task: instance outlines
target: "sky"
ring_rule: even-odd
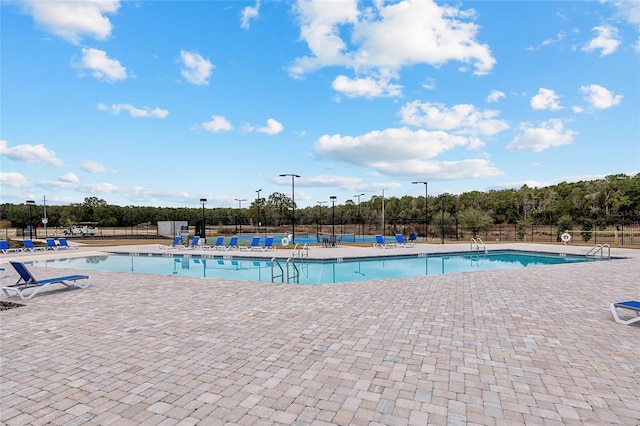
[[[386,1],[316,0],[280,1],[40,1],[3,0],[0,6],[0,203],[81,204],[87,196],[120,206],[199,207],[204,197],[208,207],[247,207],[258,198],[278,192],[294,197],[298,207],[315,206],[337,196],[337,204],[370,200],[371,196],[400,197],[483,191],[544,186],[640,172],[640,1],[472,1],[438,2],[427,0]]]

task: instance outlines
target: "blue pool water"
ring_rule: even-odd
[[[410,256],[322,261],[308,260],[296,262],[300,275],[300,284],[321,284],[455,273],[563,264],[587,261],[584,256],[575,256],[524,252],[500,251],[483,254],[414,255]],[[211,256],[174,257],[139,255],[111,255],[55,260],[40,260],[26,263],[36,266],[119,272],[144,273],[160,275],[203,277],[213,279],[229,279],[272,282],[272,260],[254,258]],[[279,260],[283,268],[286,283],[286,260]],[[274,264],[274,275],[280,275],[280,269]],[[276,282],[283,282],[280,277]]]

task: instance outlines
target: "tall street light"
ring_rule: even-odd
[[[33,234],[32,215],[32,206],[36,204],[34,200],[27,200],[26,203],[27,204],[29,208],[28,213],[28,224],[30,235],[30,239],[33,239]]]
[[[444,225],[444,194],[443,194],[440,196],[441,200],[441,244],[444,244],[445,242]]]
[[[258,189],[257,191],[256,189],[257,195],[257,200],[256,200],[258,211],[258,218],[257,216],[258,222],[258,234],[260,233],[260,229],[261,221],[260,223],[261,209],[261,204],[260,193],[262,190],[263,189]]]
[[[282,177],[291,176],[292,186],[292,238],[291,243],[295,243],[295,202],[294,181],[295,177],[300,178],[300,176],[295,174],[281,174],[278,176]]]
[[[366,194],[363,193],[358,194],[353,196],[355,198],[357,197],[358,208],[359,218],[361,223],[360,224],[360,233],[363,240],[363,224],[361,211],[360,206],[360,197]]]
[[[207,199],[206,198],[202,198],[201,197],[200,202],[202,205],[202,221],[201,238],[206,241],[206,232],[205,213],[205,204],[207,203]]]
[[[337,197],[335,196],[330,196],[330,199],[332,203],[332,234],[334,237],[335,239],[335,203],[337,199]]]
[[[235,201],[238,201],[238,206],[239,204],[238,210],[239,208],[238,213],[236,216],[236,235],[238,232],[238,218],[240,213],[241,207],[241,203],[244,201],[246,201],[246,199],[235,199]],[[240,233],[242,232],[241,225],[240,223]]]
[[[425,237],[425,241],[427,241],[428,225],[428,211],[427,207],[428,187],[428,182],[426,181],[415,181],[411,183],[414,184],[424,184],[425,186],[425,231],[424,235]]]
[[[327,201],[317,201],[317,203],[319,206],[320,210],[320,214],[318,215],[317,228],[317,233],[319,236],[319,234],[321,230],[321,209],[323,204],[327,203]]]

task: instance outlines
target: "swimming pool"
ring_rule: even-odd
[[[582,262],[588,261],[584,256],[578,256],[511,251],[496,251],[487,253],[464,253],[433,255],[417,254],[401,256],[353,259],[314,260],[296,261],[301,284],[323,284],[406,277],[530,267]],[[120,255],[98,256],[51,260],[39,260],[26,263],[35,266],[118,272],[144,273],[160,275],[202,277],[212,279],[227,279],[272,282],[272,274],[280,275],[279,263],[284,270],[284,281],[287,282],[286,260],[281,259],[273,265],[270,259],[213,255],[197,256],[168,256],[144,255]],[[276,282],[283,282],[280,277]],[[292,267],[289,275],[293,275]]]

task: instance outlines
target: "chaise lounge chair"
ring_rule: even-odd
[[[23,239],[23,244],[24,248],[23,251],[27,251],[27,250],[31,252],[40,251],[45,251],[48,249],[45,247],[35,246],[32,240],[30,239],[25,239],[24,241]]]
[[[194,236],[190,244],[181,248],[192,249],[199,248],[199,245],[200,237],[196,235],[197,236]]]
[[[263,251],[271,250],[275,250],[277,248],[273,245],[274,241],[274,237],[272,236],[267,236],[264,244],[260,249]]]
[[[632,300],[627,301],[611,303],[611,311],[616,322],[626,325],[632,324],[640,321],[640,301]],[[621,308],[630,310],[635,311],[636,316],[630,319],[626,320],[621,319],[618,314],[616,308]]]
[[[171,244],[161,245],[160,244],[160,249],[165,249],[180,248],[184,247],[181,243],[181,238],[180,236],[176,236],[172,242]]]
[[[379,234],[377,234],[376,236],[375,234],[376,241],[374,245],[374,247],[380,247],[384,249],[388,247],[396,245],[393,243],[386,243],[383,236]]]
[[[254,236],[249,246],[247,246],[241,247],[242,250],[246,250],[251,251],[258,249],[260,249],[260,237],[258,236]]]
[[[31,274],[23,263],[19,262],[9,262],[18,273],[20,277],[14,285],[1,287],[7,298],[18,296],[23,300],[29,300],[49,285],[59,283],[69,287],[87,288],[90,284],[90,277],[86,275],[74,275],[38,280]],[[85,284],[78,283],[81,280],[87,280]]]
[[[225,248],[225,250],[230,250],[234,249],[236,250],[239,248],[238,243],[238,238],[237,236],[233,236],[230,240],[228,245]]]
[[[78,245],[71,245],[67,242],[66,238],[60,237],[59,239],[58,237],[59,248],[64,249],[77,249],[78,247]]]
[[[396,245],[399,247],[412,247],[415,245],[414,243],[405,241],[404,238],[402,234],[396,234]]]
[[[47,245],[47,249],[56,250],[58,250],[59,246],[58,245],[53,238],[48,238],[46,239]]]
[[[225,249],[224,242],[224,236],[218,236],[213,246],[205,246],[206,248],[211,249],[218,250],[222,249],[223,250]]]
[[[13,252],[21,252],[23,248],[11,248],[7,240],[0,240],[0,252],[7,254]]]

